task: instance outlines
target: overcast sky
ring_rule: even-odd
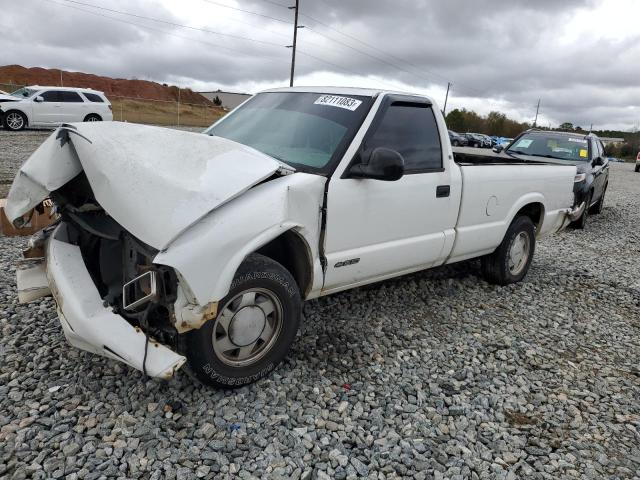
[[[532,122],[539,97],[541,101],[540,124],[556,126],[565,120],[584,127],[631,129],[640,125],[640,0],[300,0],[300,24],[307,28],[299,29],[296,85],[341,85],[390,88],[428,93],[442,106],[448,80],[453,85],[447,109],[466,107],[484,114],[497,109],[519,120]],[[287,0],[23,0],[3,9],[0,20],[3,35],[0,63],[65,69],[118,77],[148,79],[200,90],[216,89],[255,92],[268,87],[288,85],[293,12],[286,8]],[[238,11],[224,5],[262,15]],[[100,5],[102,10],[86,5]]]

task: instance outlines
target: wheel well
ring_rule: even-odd
[[[98,117],[101,121],[102,119],[101,115],[95,113],[90,113],[85,116],[84,119],[86,122],[86,119],[93,116]]]
[[[313,266],[310,250],[305,240],[297,233],[297,232],[289,230],[263,246],[255,252],[268,257],[278,262],[291,273],[299,287],[302,297],[305,298],[311,289],[313,277]]]
[[[515,217],[516,218],[520,216],[526,216],[530,218],[536,227],[538,231],[542,225],[543,220],[544,216],[544,207],[542,203],[530,203],[521,208],[517,213]]]

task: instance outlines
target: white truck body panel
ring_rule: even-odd
[[[18,219],[49,194],[84,170],[100,207],[132,235],[158,250],[152,263],[174,268],[178,279],[178,298],[174,305],[176,318],[187,325],[179,333],[202,324],[228,292],[239,265],[250,254],[285,232],[294,232],[303,242],[312,279],[303,297],[312,298],[426,268],[491,253],[499,245],[516,213],[530,203],[542,204],[543,214],[537,232],[540,236],[565,226],[573,200],[572,191],[575,167],[540,165],[456,165],[444,121],[437,106],[432,102],[442,149],[442,170],[406,175],[396,181],[343,178],[387,92],[312,87],[276,90],[338,95],[371,95],[377,99],[331,175],[327,176],[296,172],[275,159],[253,149],[222,138],[137,125],[109,124],[85,124],[63,127],[45,142],[22,167],[8,195],[7,213],[11,221]],[[49,283],[60,308],[60,318],[69,340],[76,346],[123,361],[141,369],[144,334],[135,330],[125,319],[104,306],[76,246],[64,243],[63,233],[57,231],[49,242],[47,269]],[[154,350],[153,374],[163,377],[180,366],[182,357],[168,350]],[[439,186],[451,187],[447,196],[435,195]],[[107,338],[118,338],[118,351],[107,342]]]
[[[464,188],[456,230],[456,240],[447,263],[451,263],[491,253],[501,241],[509,225],[519,210],[527,204],[538,203],[544,206],[544,220],[538,227],[537,236],[540,237],[561,228],[567,208],[573,202],[573,193],[566,185],[572,185],[575,174],[575,166],[525,164],[523,165],[488,165],[460,166]]]

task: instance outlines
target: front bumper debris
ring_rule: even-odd
[[[586,207],[586,202],[582,202],[581,204],[567,211],[567,218],[572,222],[578,220],[582,215]]]
[[[43,288],[38,293],[44,293],[43,275],[46,270],[47,285],[57,304],[58,315],[66,338],[75,347],[123,362],[132,367],[142,371],[143,366],[149,376],[168,379],[186,362],[185,357],[150,338],[145,362],[145,347],[148,339],[142,330],[133,326],[121,316],[114,313],[110,307],[105,307],[98,291],[84,263],[79,247],[56,239],[57,229],[47,241],[45,259],[33,259],[31,268],[18,269],[18,290],[23,292],[23,298],[38,298],[33,295],[27,295],[35,288]]]

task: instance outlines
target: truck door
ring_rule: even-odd
[[[448,163],[443,164],[443,146],[447,140],[446,127],[440,117],[440,128],[432,105],[424,98],[396,95],[386,95],[352,160],[348,155],[353,153],[351,147],[330,180],[328,190],[325,241],[326,268],[324,290],[328,291],[370,282],[429,267],[443,262],[450,249],[460,201],[460,178],[457,169],[454,179]],[[355,163],[361,163],[369,151],[378,147],[393,149],[403,156],[405,164],[405,175],[396,182],[362,178],[348,178],[349,167]]]

